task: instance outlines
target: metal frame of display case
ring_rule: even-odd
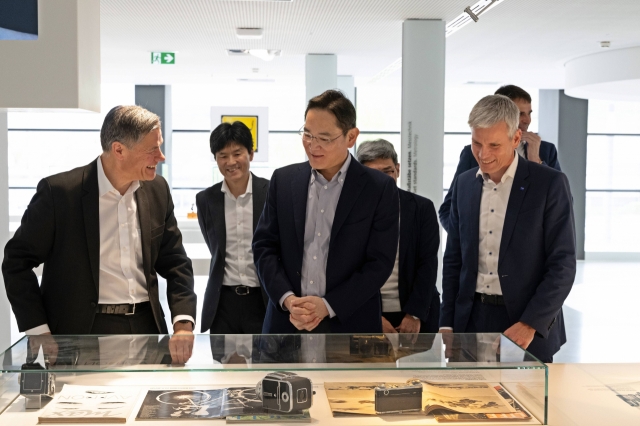
[[[27,410],[20,395],[20,376],[28,374],[55,374],[57,393],[64,384],[78,384],[96,386],[138,386],[144,389],[170,387],[213,388],[231,385],[254,385],[269,372],[290,371],[311,379],[316,395],[310,411],[312,419],[332,419],[324,387],[325,382],[400,383],[413,379],[436,383],[472,383],[483,382],[499,384],[533,416],[529,421],[498,421],[499,424],[547,424],[548,367],[501,334],[399,334],[359,335],[337,334],[255,335],[218,335],[198,334],[193,337],[193,355],[185,364],[174,364],[169,347],[177,339],[190,339],[181,335],[87,336],[47,336],[25,337],[1,354],[2,372],[0,379],[0,421],[11,419],[33,419],[37,422],[36,410]],[[420,414],[395,416],[390,414],[378,419],[352,416],[339,418],[342,424],[384,424],[390,419],[399,425],[419,420],[423,424],[438,424],[433,418]],[[24,363],[35,363],[49,367],[45,370],[24,370]]]

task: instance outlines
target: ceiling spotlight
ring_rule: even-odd
[[[271,61],[274,57],[282,55],[281,54],[281,50],[256,49],[249,49],[249,54],[253,56],[261,59],[267,61]]]
[[[281,49],[227,49],[226,51],[228,56],[253,56],[259,58],[263,60],[268,61],[272,60],[274,57],[281,56]]]
[[[478,22],[480,15],[488,11],[488,10],[505,1],[506,0],[480,0],[475,4],[464,9],[463,13],[462,13],[452,20],[447,23],[446,28],[446,36],[449,36],[471,22]]]
[[[264,30],[261,28],[236,28],[236,34],[239,39],[261,39],[263,36]]]
[[[468,7],[464,9],[464,10],[474,22],[478,22],[479,18],[476,14],[472,12],[471,8],[468,5]]]

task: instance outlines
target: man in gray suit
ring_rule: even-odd
[[[261,334],[267,300],[256,274],[251,243],[256,226],[262,212],[269,184],[268,180],[253,175],[249,170],[254,150],[251,131],[243,122],[222,123],[213,130],[210,139],[211,151],[224,178],[221,182],[197,194],[196,199],[200,228],[212,256],[209,277],[203,307],[201,331],[210,330],[211,334]]]

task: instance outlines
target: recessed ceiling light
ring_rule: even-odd
[[[261,28],[236,28],[236,34],[239,39],[261,39],[263,36],[264,30]]]

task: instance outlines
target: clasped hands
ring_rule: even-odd
[[[294,295],[290,295],[284,300],[283,305],[290,313],[290,322],[299,330],[313,331],[319,324],[329,313],[323,299],[317,296],[312,296],[298,297]]]

